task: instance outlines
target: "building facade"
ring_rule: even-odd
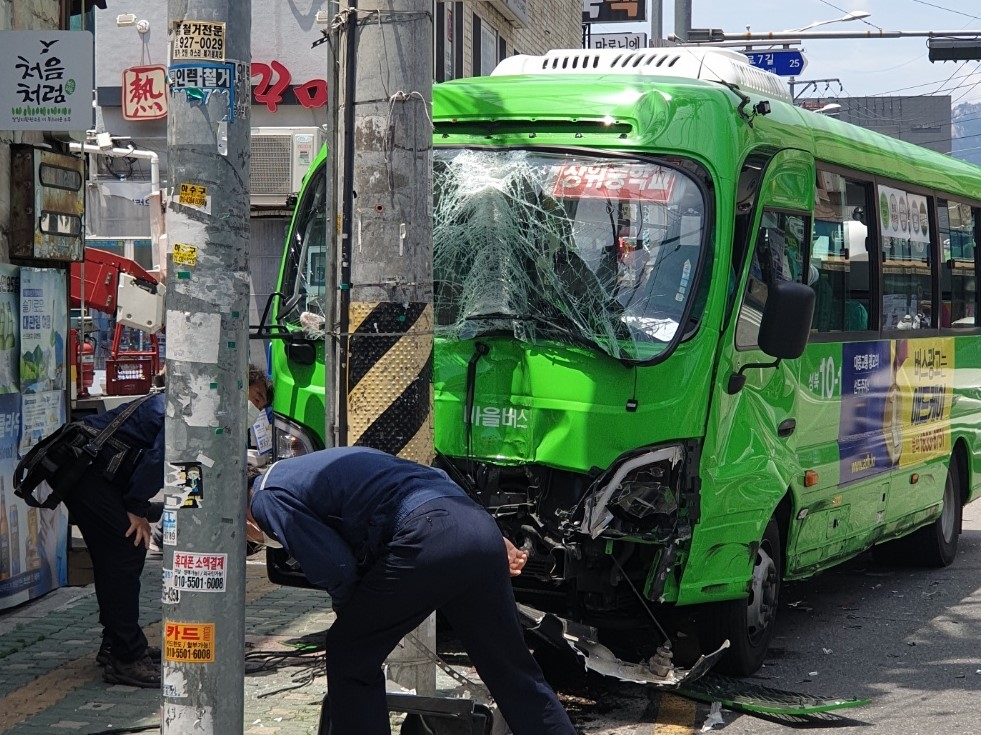
[[[73,192],[59,202],[71,205],[57,211],[67,223],[79,222],[81,215],[81,171],[58,165],[66,161],[78,164],[68,153],[69,131],[49,129],[54,118],[63,121],[90,120],[89,93],[80,89],[77,100],[65,100],[73,95],[65,82],[78,72],[68,60],[80,57],[63,54],[59,49],[80,47],[87,67],[92,45],[80,37],[66,38],[74,3],[69,0],[0,0],[0,41],[5,51],[0,69],[0,92],[4,92],[0,128],[0,610],[18,605],[68,583],[67,511],[62,507],[50,510],[29,507],[14,495],[12,478],[18,459],[42,436],[51,432],[65,420],[68,402],[65,350],[68,330],[67,263],[47,256],[42,246],[64,233],[42,209],[54,200],[39,192],[52,181],[45,176],[56,169],[65,177],[57,181]],[[81,250],[77,229],[64,240]],[[42,203],[41,217],[30,216],[35,200]]]
[[[327,45],[314,46],[331,21],[329,0],[310,0],[304,3],[252,3],[252,163],[252,246],[250,254],[252,277],[252,321],[256,324],[269,294],[274,290],[290,212],[289,195],[297,191],[306,168],[325,138],[328,120]],[[166,187],[166,69],[168,58],[167,3],[149,3],[138,0],[114,0],[109,9],[89,12],[88,21],[95,34],[96,131],[108,133],[116,149],[132,147],[159,155],[162,186]],[[581,41],[581,2],[577,0],[482,0],[475,2],[434,3],[434,75],[436,81],[489,73],[499,60],[516,53],[540,54],[551,48],[578,47]],[[87,238],[99,247],[122,250],[148,268],[154,257],[150,243],[150,219],[145,197],[151,189],[150,168],[145,158],[93,156],[90,165],[92,183],[87,201]],[[265,356],[253,349],[252,359],[262,365]]]
[[[945,154],[950,154],[952,147],[952,113],[950,96],[940,95],[936,96],[891,96],[869,97],[811,98],[798,100],[798,104],[808,109],[820,109],[831,103],[840,105],[840,109],[833,113],[838,119]]]

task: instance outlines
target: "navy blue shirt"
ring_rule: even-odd
[[[164,484],[164,469],[165,441],[164,432],[166,401],[165,393],[159,392],[144,401],[116,431],[113,436],[133,447],[145,450],[132,475],[123,498],[124,504],[128,512],[145,517],[149,509],[149,500],[160,491]],[[95,414],[83,418],[82,422],[101,430],[126,408],[128,403],[101,414]]]
[[[443,471],[365,447],[338,447],[275,462],[255,483],[250,507],[254,518],[262,529],[279,541],[298,562],[310,583],[329,591],[335,609],[346,604],[360,576],[384,551],[384,547],[403,518],[424,503],[434,498],[466,495]]]

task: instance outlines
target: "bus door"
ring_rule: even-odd
[[[733,589],[744,583],[753,567],[757,547],[771,518],[800,474],[795,454],[799,424],[797,360],[785,361],[774,367],[774,359],[759,349],[758,339],[769,287],[777,281],[802,281],[813,196],[814,160],[808,153],[785,149],[768,161],[759,181],[747,182],[756,188],[756,206],[746,243],[735,242],[734,268],[742,265],[733,299],[733,316],[721,338],[717,377],[706,433],[706,448],[702,463],[703,484],[700,532],[691,554],[704,553],[713,560],[713,568],[705,570],[703,582]],[[761,174],[748,163],[742,173],[743,179]],[[786,518],[780,527],[781,547],[785,546]],[[739,182],[741,193],[749,188],[746,181]],[[744,383],[732,380],[741,373],[746,378]],[[745,258],[738,258],[739,248],[746,248]]]

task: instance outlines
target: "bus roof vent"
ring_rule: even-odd
[[[788,90],[781,77],[751,66],[745,54],[727,48],[696,46],[676,46],[628,51],[618,49],[586,49],[552,50],[541,56],[517,55],[504,60],[492,71],[492,76],[556,74],[623,74],[649,76],[678,77],[732,83],[744,91],[754,91],[769,97],[791,102]]]

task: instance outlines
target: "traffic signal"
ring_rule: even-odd
[[[928,57],[931,62],[940,61],[960,61],[981,60],[981,38],[976,37],[972,38],[928,38]]]

